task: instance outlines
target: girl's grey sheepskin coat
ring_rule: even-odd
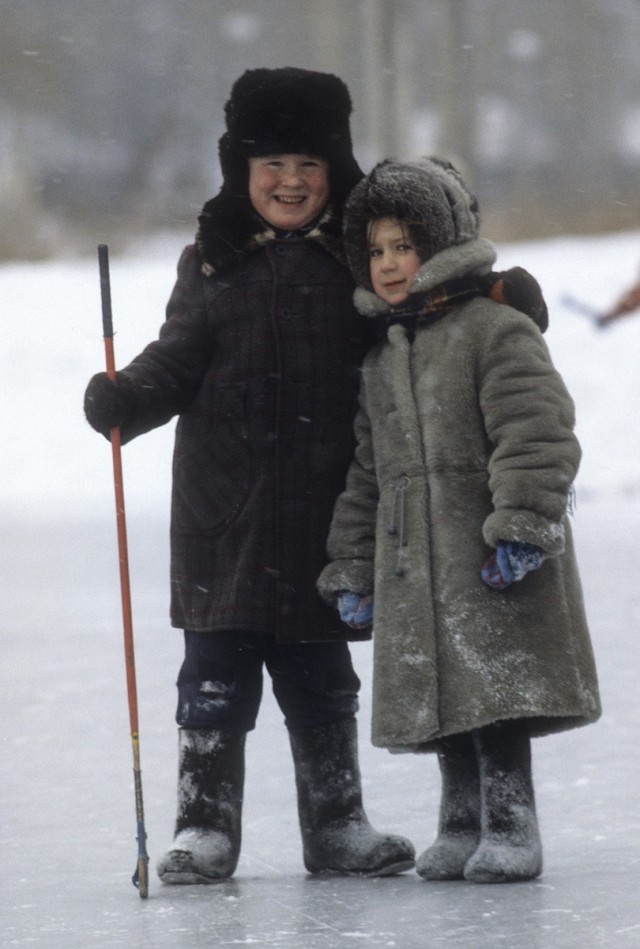
[[[328,544],[330,562],[317,584],[324,598],[335,604],[336,591],[375,592],[372,743],[398,751],[435,750],[434,739],[511,718],[526,719],[532,737],[592,722],[601,714],[597,679],[567,514],[567,503],[581,454],[574,433],[574,406],[538,329],[526,315],[479,296],[416,330],[414,339],[400,323],[389,327],[386,340],[371,350],[364,362],[356,430],[358,445],[345,490],[337,502]],[[516,540],[541,546],[548,555],[541,568],[502,592],[492,591],[481,582],[480,569],[500,540]],[[429,290],[446,280],[489,269],[496,255],[488,240],[476,239],[438,253],[418,271],[411,290]],[[362,287],[356,293],[356,306],[366,316],[380,317],[387,305]]]

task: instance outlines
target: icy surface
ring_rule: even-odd
[[[87,378],[103,367],[97,264],[92,260],[0,267],[0,292],[3,305],[1,399],[3,436],[0,517],[2,529],[1,714],[0,946],[4,949],[86,949],[90,947],[284,947],[296,949],[467,947],[471,949],[639,946],[640,793],[639,787],[640,549],[640,314],[602,332],[558,304],[565,291],[604,308],[635,278],[640,260],[640,233],[594,239],[568,239],[500,248],[498,267],[523,264],[540,278],[552,314],[548,342],[577,405],[584,460],[578,482],[574,529],[602,687],[605,715],[596,726],[534,741],[534,770],[545,860],[543,877],[531,883],[502,886],[424,882],[414,873],[378,880],[308,878],[303,868],[289,749],[282,718],[267,686],[258,726],[249,738],[242,855],[235,880],[213,887],[162,887],[152,867],[170,841],[174,816],[177,743],[173,718],[181,635],[168,627],[168,505],[172,424],[124,449],[140,715],[142,771],[151,873],[150,898],[141,900],[130,882],[136,858],[132,762],[125,686],[109,447],[82,421],[81,400]],[[363,643],[352,650],[363,683],[360,744],[366,807],[375,826],[411,837],[420,853],[435,837],[440,786],[434,757],[395,756],[369,746],[371,647]],[[122,365],[156,334],[173,278],[181,242],[169,241],[153,254],[111,261],[117,363]]]

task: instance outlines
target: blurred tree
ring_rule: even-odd
[[[348,82],[354,104],[354,149],[365,170],[383,156],[406,157],[437,150],[462,160],[480,192],[495,237],[510,237],[580,228],[638,226],[640,75],[636,65],[640,38],[639,0],[537,0],[348,0],[89,0],[1,0],[0,13],[0,213],[11,222],[13,250],[5,244],[0,253],[39,253],[59,240],[59,227],[65,224],[67,240],[139,231],[160,226],[192,230],[199,207],[220,186],[215,147],[223,128],[223,107],[232,82],[246,68],[287,64],[336,72]]]

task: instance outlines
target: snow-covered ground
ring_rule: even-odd
[[[1,715],[0,946],[45,949],[253,946],[298,949],[492,947],[628,947],[640,945],[640,766],[640,593],[637,586],[640,555],[640,314],[602,332],[559,304],[565,292],[604,308],[636,277],[640,258],[640,232],[596,238],[566,238],[500,248],[499,267],[520,263],[539,278],[551,311],[548,344],[578,406],[578,432],[584,451],[574,524],[605,709],[598,725],[534,742],[536,786],[545,851],[545,872],[538,881],[510,886],[425,883],[413,873],[378,881],[307,878],[302,863],[289,750],[279,711],[267,688],[258,727],[249,740],[243,850],[236,878],[217,887],[163,888],[152,870],[149,900],[141,900],[129,882],[136,856],[131,747],[125,687],[109,445],[88,429],[81,412],[83,386],[103,362],[97,263],[92,259],[0,266],[0,297],[4,314],[0,339],[2,438],[0,496],[2,591],[0,702]],[[142,769],[148,849],[153,864],[171,838],[175,799],[176,753],[174,681],[181,653],[180,634],[167,626],[168,506],[172,424],[125,447],[124,458],[140,709]],[[405,834],[422,850],[434,836],[439,794],[438,768],[432,757],[392,756],[368,744],[371,646],[354,646],[354,661],[363,681],[360,727],[363,780],[368,813],[377,826]],[[117,363],[122,365],[156,334],[173,281],[181,239],[170,237],[111,261]]]

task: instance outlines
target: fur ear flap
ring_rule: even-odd
[[[232,194],[224,186],[217,196],[207,202],[198,218],[199,225],[196,237],[196,241],[203,263],[203,274],[210,275],[215,272],[223,271],[237,262],[241,255],[259,243],[258,235],[266,230],[266,225],[259,220],[248,197]]]
[[[248,197],[234,193],[225,185],[216,197],[206,203],[198,219],[199,223],[196,240],[202,261],[202,271],[206,277],[223,272],[235,264],[248,253],[259,247],[274,236],[273,229],[256,214]],[[343,247],[340,216],[330,203],[307,238],[314,240],[342,264],[346,264]]]

